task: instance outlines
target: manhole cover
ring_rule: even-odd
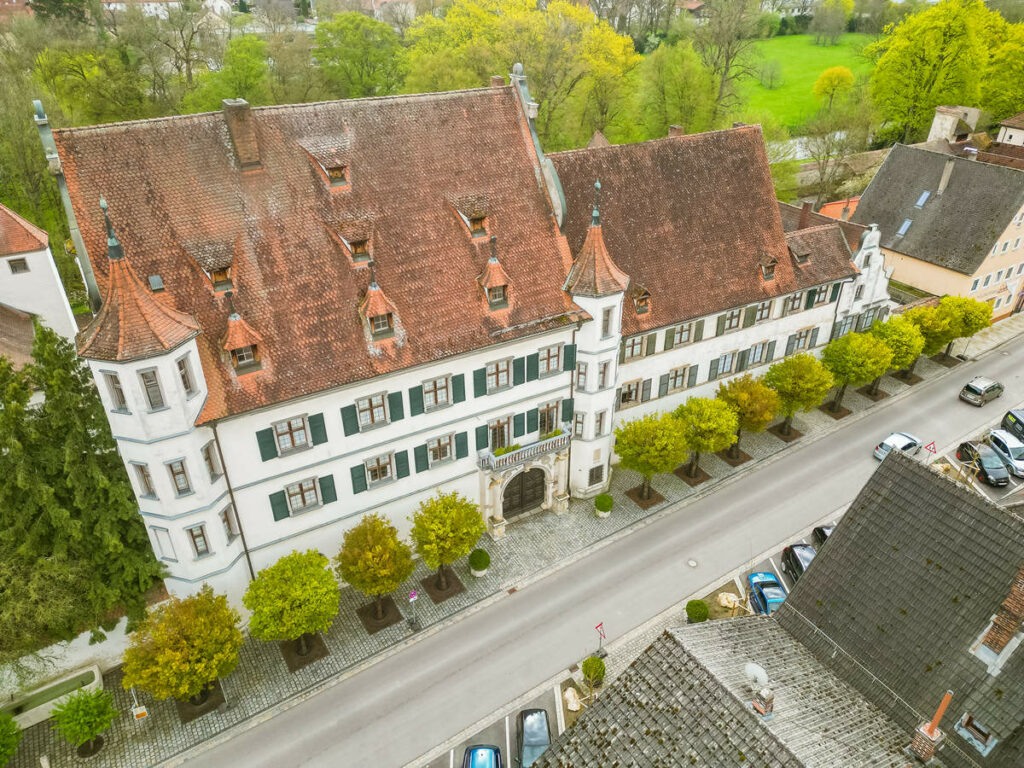
[[[697,567],[698,563],[697,561],[693,559],[689,559],[686,563],[690,566],[689,567],[693,568]]]

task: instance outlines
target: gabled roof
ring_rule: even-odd
[[[7,207],[0,205],[0,257],[43,250],[48,247],[48,236],[46,232],[32,224]]]
[[[805,212],[799,207],[779,201],[778,205],[784,229],[788,237],[790,233],[801,229],[801,216],[805,217],[808,221],[807,227],[816,227],[826,225],[838,225],[852,254],[859,248],[860,239],[864,232],[868,230],[867,226],[849,221],[837,219],[823,213],[811,211]],[[856,201],[854,201],[853,208],[855,209]],[[829,205],[838,205],[837,202]]]
[[[829,252],[815,259],[820,267],[812,278],[792,268],[761,133],[758,126],[745,126],[729,130],[679,136],[634,144],[589,148],[548,155],[557,170],[568,205],[563,227],[572,252],[579,253],[588,234],[594,180],[600,178],[602,239],[619,269],[652,293],[651,309],[639,316],[628,301],[623,308],[623,332],[630,335],[811,287],[816,281],[841,279],[854,274],[849,259]],[[758,265],[764,251],[775,257],[778,264],[773,282],[763,281]]]
[[[1020,112],[1007,118],[999,124],[1010,128],[1024,129],[1024,112]]]
[[[295,398],[561,326],[568,319],[587,318],[561,289],[572,260],[554,219],[526,118],[512,85],[464,91],[259,108],[247,112],[260,167],[241,172],[224,113],[217,112],[54,131],[76,217],[104,296],[111,290],[102,218],[94,203],[101,193],[110,201],[129,262],[140,275],[160,274],[167,290],[162,295],[176,310],[194,316],[204,332],[197,341],[210,394],[200,422]],[[263,369],[238,379],[219,351],[228,311],[223,293],[215,293],[187,246],[197,242],[219,262],[233,245],[232,279],[236,309],[262,336]],[[480,294],[478,280],[488,255],[473,244],[464,224],[452,211],[451,200],[487,201],[488,230],[502,242],[501,264],[515,287],[516,300],[502,313],[490,312]],[[382,348],[366,344],[360,308],[370,280],[366,264],[353,263],[338,237],[352,237],[351,226],[370,234],[377,279],[402,319],[403,335]],[[331,188],[310,151],[346,159],[348,185]]]
[[[1024,562],[1024,519],[897,451],[876,470],[776,616],[779,623],[827,667],[856,688],[908,731],[930,717],[947,688],[955,693],[941,726],[952,743],[978,765],[1014,768],[1024,762],[1024,643],[1011,652],[997,675],[989,674],[987,662],[970,651],[983,638],[994,614],[1005,601]],[[967,711],[1000,739],[987,758],[957,735],[954,726]],[[940,755],[950,765],[970,765],[947,747]]]
[[[921,148],[896,144],[861,197],[852,219],[861,224],[878,223],[882,247],[967,275],[975,273],[998,238],[1024,203],[1024,172]],[[922,208],[915,206],[925,191],[930,193]],[[903,236],[897,234],[907,220],[911,223]],[[941,195],[938,191],[945,175],[948,181]]]

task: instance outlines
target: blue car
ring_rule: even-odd
[[[753,572],[748,577],[750,589],[750,601],[752,609],[757,613],[769,615],[777,610],[784,601],[787,594],[784,587],[772,573],[764,572]]]
[[[464,758],[462,764],[463,768],[503,768],[500,750],[497,746],[491,745],[475,745],[467,748],[464,754]]]

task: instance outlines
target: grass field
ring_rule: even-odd
[[[871,34],[847,33],[835,46],[815,45],[812,35],[783,36],[759,41],[756,45],[761,62],[775,60],[780,63],[782,85],[772,90],[764,88],[756,77],[743,82],[740,89],[744,104],[742,110],[744,118],[753,118],[760,114],[770,113],[791,130],[797,127],[813,114],[819,103],[810,90],[821,72],[828,67],[842,65],[850,68],[857,78],[869,76],[872,65],[862,54],[863,48],[875,38]]]

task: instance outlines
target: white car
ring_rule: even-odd
[[[892,449],[896,448],[908,454],[913,455],[920,451],[922,444],[920,440],[916,437],[907,433],[899,432],[894,432],[876,446],[873,453],[874,457],[880,460],[884,459]]]
[[[1024,478],[1024,443],[1007,431],[999,429],[990,430],[987,441],[992,448],[998,455],[1010,473],[1017,477]]]

